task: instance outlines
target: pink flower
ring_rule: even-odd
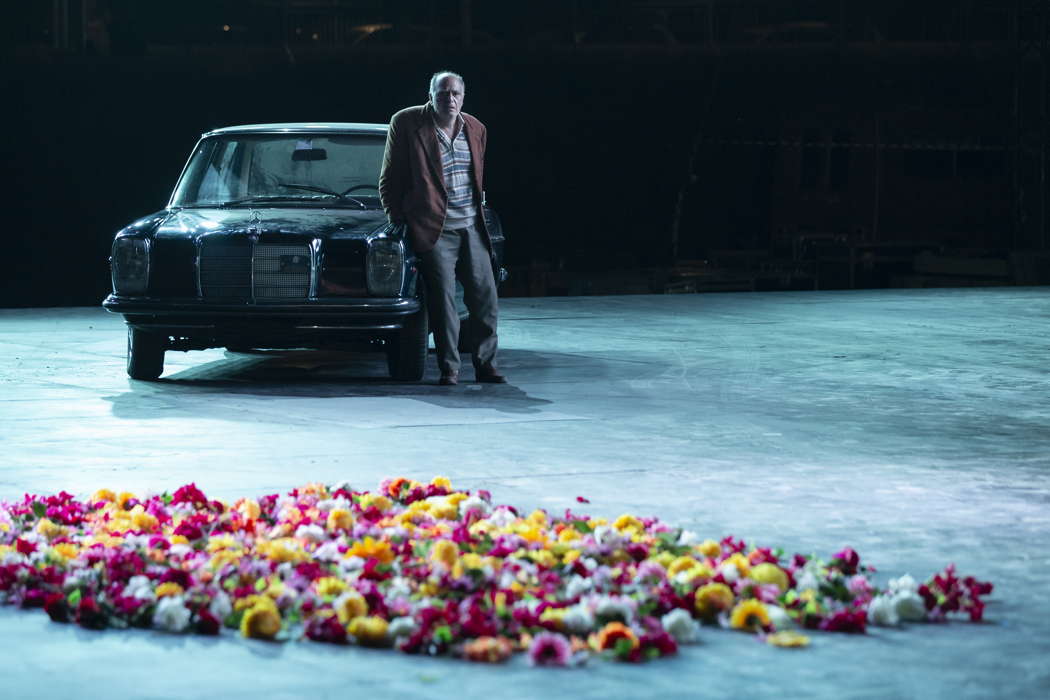
[[[536,666],[570,666],[573,660],[572,650],[570,641],[563,635],[552,632],[540,632],[533,639],[528,651],[529,664]]]
[[[202,491],[196,487],[195,482],[184,486],[175,491],[171,501],[173,504],[184,503],[189,503],[195,506],[207,506],[208,500]]]

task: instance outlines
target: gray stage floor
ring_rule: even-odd
[[[103,486],[143,491],[169,489],[193,480],[214,497],[229,499],[287,489],[303,482],[345,480],[370,489],[384,477],[449,475],[457,486],[491,489],[497,501],[560,511],[586,496],[592,515],[651,514],[714,538],[730,534],[793,551],[827,555],[850,544],[886,578],[906,573],[922,579],[949,563],[997,585],[984,624],[916,625],[859,636],[817,634],[809,650],[768,648],[739,633],[704,628],[703,642],[673,659],[637,666],[596,663],[574,673],[531,670],[521,660],[503,668],[306,643],[280,646],[228,637],[219,640],[111,630],[99,634],[50,623],[42,613],[0,609],[2,697],[126,697],[331,698],[355,695],[445,697],[917,697],[1050,697],[1050,288],[504,299],[501,331],[502,363],[511,385],[437,387],[434,366],[421,386],[390,383],[379,355],[170,353],[160,382],[132,382],[125,377],[123,320],[92,308],[0,311],[0,499],[64,489],[83,495]]]

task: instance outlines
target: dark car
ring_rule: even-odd
[[[115,234],[110,261],[113,291],[102,303],[107,310],[124,315],[128,327],[127,372],[134,379],[155,379],[162,374],[165,351],[224,347],[234,350],[296,348],[369,348],[385,351],[392,377],[417,382],[423,375],[428,344],[428,327],[424,301],[425,289],[402,226],[390,225],[380,205],[377,186],[388,126],[380,124],[294,123],[227,127],[204,134],[196,146],[165,209],[135,222]],[[503,231],[497,215],[485,205],[484,212],[493,245],[493,263],[497,281],[502,278]]]

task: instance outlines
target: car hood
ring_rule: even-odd
[[[239,234],[253,231],[263,234],[288,234],[330,239],[365,237],[385,225],[387,221],[385,213],[380,209],[365,210],[307,208],[245,208],[186,209],[170,211],[156,227],[154,237],[158,239],[180,239],[229,234]]]

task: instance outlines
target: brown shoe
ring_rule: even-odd
[[[458,385],[458,373],[452,372],[453,373],[441,374],[438,384],[444,386],[454,386]]]
[[[507,378],[492,367],[480,368],[476,371],[476,381],[480,383],[489,383],[500,384],[507,383]]]

